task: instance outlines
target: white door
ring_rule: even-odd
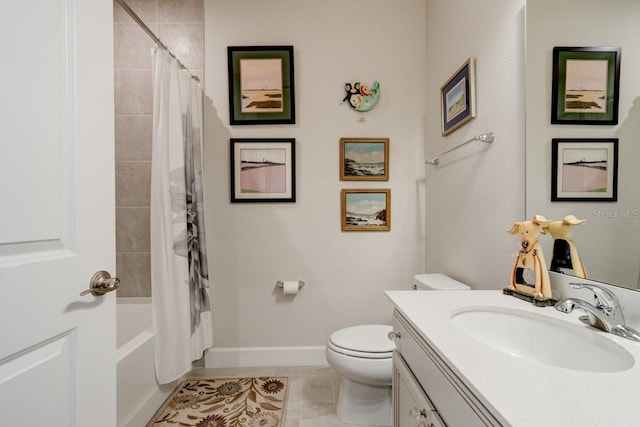
[[[41,426],[114,427],[115,423],[115,291],[100,297],[78,294],[89,286],[89,280],[98,269],[115,273],[113,82],[112,0],[1,0],[0,9],[0,424],[6,426]]]

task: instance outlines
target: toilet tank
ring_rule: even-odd
[[[469,286],[453,279],[443,274],[437,273],[432,273],[430,274],[419,274],[414,276],[412,282],[412,288],[419,290],[470,290]]]

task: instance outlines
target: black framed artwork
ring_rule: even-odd
[[[295,124],[294,50],[292,46],[228,46],[228,53],[229,107],[231,125],[286,124]]]
[[[621,55],[621,47],[553,47],[553,72],[551,118],[551,124],[617,125],[618,121],[619,87]]]
[[[296,202],[295,161],[295,138],[233,138],[230,142],[230,190],[232,203],[251,202]]]
[[[563,139],[557,138],[552,140],[552,161],[551,194],[551,201],[617,201],[618,171],[618,138],[579,138]]]

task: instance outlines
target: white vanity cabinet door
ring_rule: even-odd
[[[451,427],[501,426],[502,424],[446,363],[416,330],[415,328],[398,310],[394,310],[393,327],[393,335],[395,335],[396,350],[402,357],[408,368],[437,410],[441,418]]]
[[[401,356],[396,352],[393,359],[393,387],[394,393],[393,397],[394,401],[393,427],[445,427],[445,426],[432,404],[422,390]]]

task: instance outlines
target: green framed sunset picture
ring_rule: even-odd
[[[231,125],[284,124],[295,124],[294,50],[292,46],[229,46],[228,51],[229,107]]]

